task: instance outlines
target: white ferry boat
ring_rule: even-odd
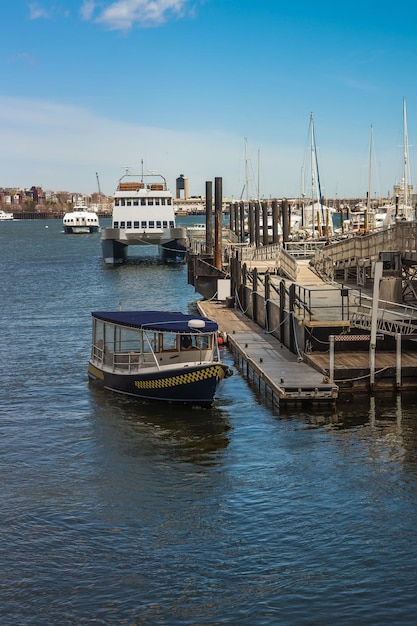
[[[127,169],[125,174],[121,177],[114,195],[114,202],[111,227],[102,229],[101,234],[103,259],[106,264],[115,265],[124,263],[127,259],[128,246],[157,246],[163,260],[169,263],[180,263],[185,261],[185,256],[188,243],[186,228],[176,226],[173,197],[168,188],[166,180],[162,175],[154,173],[133,174]]]
[[[0,209],[0,221],[10,221],[14,219],[13,213],[6,212]]]
[[[73,211],[65,213],[63,220],[64,233],[69,234],[85,234],[94,233],[99,231],[99,219],[97,214],[84,205],[75,205]]]

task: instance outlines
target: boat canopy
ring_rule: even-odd
[[[217,323],[207,318],[193,315],[187,315],[180,312],[150,311],[126,311],[104,312],[92,312],[93,317],[102,321],[118,325],[127,327],[166,332],[188,333],[215,332],[218,328]],[[198,323],[189,325],[190,321],[195,321]]]

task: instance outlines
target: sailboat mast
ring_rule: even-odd
[[[322,197],[320,180],[318,162],[317,155],[317,151],[314,127],[313,114],[311,113],[310,121],[311,131],[311,142],[312,162],[311,166],[312,170],[312,197],[314,190],[314,173],[317,177],[317,186],[318,202],[320,209],[319,215],[321,218],[322,226],[324,223],[324,209],[322,201]],[[319,236],[323,233],[319,232]],[[313,203],[313,197],[312,200]]]
[[[403,113],[404,135],[404,172],[403,176],[404,192],[404,200],[403,198],[404,206],[405,211],[408,204],[408,142],[407,123],[406,104],[406,100],[404,97],[403,102]]]
[[[368,179],[368,183],[367,204],[367,209],[369,212],[370,206],[371,184],[372,170],[372,154],[373,132],[373,128],[371,124],[370,135],[370,151],[369,160]]]
[[[245,151],[245,180],[246,196],[246,200],[249,200],[249,191],[248,186],[249,188],[248,181],[248,166],[247,147],[247,138],[244,139]]]
[[[310,133],[311,167],[311,205],[312,217],[311,215],[312,223],[312,233],[313,239],[315,234],[315,223],[314,206],[315,184],[315,156],[314,152],[313,129],[313,115],[311,112],[310,117]]]

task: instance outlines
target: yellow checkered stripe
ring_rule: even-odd
[[[150,389],[172,387],[193,383],[215,377],[224,378],[224,369],[219,365],[215,365],[203,369],[174,376],[160,379],[152,379],[143,381],[141,380],[135,381],[135,386],[140,389]]]
[[[97,379],[104,380],[104,373],[100,370],[94,366],[90,363],[88,365],[88,372]]]

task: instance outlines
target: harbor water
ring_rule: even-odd
[[[101,258],[100,235],[64,235],[59,219],[0,223],[1,342],[0,431],[1,520],[0,529],[0,613],[3,626],[50,625],[274,625],[415,624],[417,605],[417,401],[414,397],[367,398],[326,409],[270,409],[234,368],[234,376],[222,382],[213,409],[190,409],[144,403],[95,389],[87,381],[92,311],[141,308],[194,311],[198,296],[188,284],[186,267],[162,266],[147,248],[123,267],[105,268]],[[234,367],[229,353],[223,348],[225,362]]]

